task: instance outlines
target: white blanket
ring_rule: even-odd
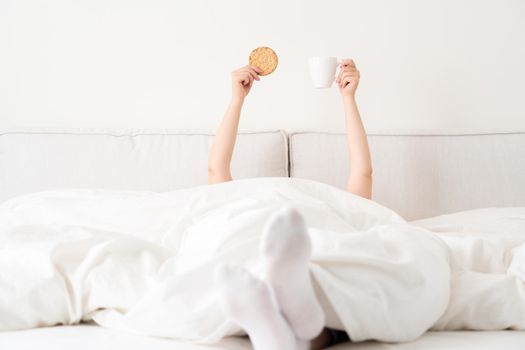
[[[227,321],[218,306],[211,279],[214,266],[220,261],[243,266],[258,274],[258,242],[263,224],[271,214],[284,205],[293,205],[304,215],[314,247],[311,269],[313,280],[326,313],[328,326],[346,329],[355,341],[374,339],[386,341],[405,341],[414,339],[434,325],[438,328],[525,328],[525,311],[520,315],[515,309],[525,308],[523,282],[518,276],[506,274],[508,265],[513,264],[513,271],[524,270],[523,255],[514,254],[495,272],[490,262],[482,261],[483,265],[465,267],[455,256],[464,250],[460,244],[450,249],[438,235],[430,231],[407,223],[394,212],[373,202],[323,184],[305,180],[281,178],[243,180],[164,193],[79,190],[45,192],[19,197],[0,205],[0,331],[93,320],[102,326],[144,334],[211,343],[240,330]],[[459,271],[482,268],[497,275],[498,282],[478,281],[469,274],[464,279]],[[483,320],[461,314],[464,309],[482,308]],[[503,246],[502,254],[516,251],[522,240],[515,240]],[[464,305],[463,295],[476,298],[470,307]],[[490,301],[488,309],[481,301],[486,298]],[[500,283],[507,284],[503,292],[499,291]],[[525,219],[525,209],[518,214]]]
[[[411,224],[433,231],[447,244],[451,253],[451,299],[445,312],[432,328],[436,330],[451,330],[472,329],[476,330],[525,329],[525,208],[521,207],[509,208],[487,208],[462,212],[411,222]]]

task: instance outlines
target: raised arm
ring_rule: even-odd
[[[347,191],[371,200],[372,188],[372,164],[366,135],[355,99],[355,92],[359,83],[360,75],[353,61],[354,60],[343,60],[339,74],[336,80],[339,86],[339,90],[343,99],[346,122],[346,130],[349,153],[350,171],[349,177],[347,183]]]
[[[213,184],[232,180],[230,169],[230,165],[237,135],[238,128],[241,110],[245,99],[251,88],[254,80],[259,80],[258,74],[259,68],[252,66],[246,66],[232,72],[232,97],[221,123],[215,135],[209,155],[208,162],[208,183]]]

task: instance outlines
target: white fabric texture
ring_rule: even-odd
[[[320,288],[324,305],[330,305],[333,311],[327,310],[328,322],[348,329],[356,340],[375,338],[386,340],[407,340],[420,336],[443,312],[448,301],[448,268],[446,252],[440,241],[423,230],[408,226],[393,212],[375,203],[323,184],[297,179],[269,178],[246,180],[163,193],[88,191],[61,191],[29,195],[6,202],[1,208],[1,255],[0,307],[3,315],[1,329],[25,328],[60,323],[68,324],[91,318],[103,326],[145,334],[216,343],[223,335],[238,331],[225,318],[218,307],[215,294],[210,286],[213,269],[217,261],[240,265],[257,272],[259,237],[265,220],[284,204],[294,205],[306,218],[313,244],[312,275]]]
[[[0,131],[0,202],[18,195],[39,191],[69,188],[94,188],[98,189],[164,191],[207,184],[207,160],[213,137],[213,133],[171,131],[167,130],[99,129],[67,129],[63,130],[25,129],[21,130]],[[272,176],[288,176],[288,156],[286,135],[281,131],[240,133],[232,160],[232,173],[235,179],[242,178]]]
[[[452,297],[446,312],[434,326],[436,330],[454,330],[461,329],[492,330],[500,328],[517,329],[524,329],[525,321],[525,207],[515,208],[487,208],[451,214],[412,222],[413,224],[434,232],[447,243],[452,253]]]
[[[346,343],[330,348],[330,350],[475,350],[523,350],[525,347],[525,332],[509,331],[500,331],[496,332],[492,331],[479,332],[465,331],[430,331],[420,338],[413,342],[392,344],[393,343],[376,343],[368,342],[356,344],[357,343]]]
[[[470,317],[448,311],[450,283],[449,249],[437,234],[407,223],[392,211],[377,204],[327,185],[300,179],[267,178],[243,180],[164,193],[79,190],[44,192],[17,198],[0,205],[0,310],[2,315],[0,329],[18,329],[63,323],[69,324],[92,319],[105,327],[152,335],[203,342],[217,342],[225,335],[239,331],[228,323],[217,304],[217,297],[211,287],[213,268],[218,261],[244,266],[257,274],[259,270],[257,252],[261,230],[268,217],[284,204],[294,206],[304,215],[313,245],[311,272],[327,317],[327,326],[346,329],[355,341],[374,339],[385,341],[405,341],[417,338],[447,313],[454,315],[452,322],[469,328]],[[488,294],[506,305],[523,305],[519,295],[509,297],[496,288],[488,288]],[[486,321],[487,327],[501,328],[514,312],[505,306],[495,322],[493,313]],[[458,299],[471,286],[459,283]],[[508,245],[516,248],[521,241]]]
[[[5,350],[124,350],[240,350],[252,350],[249,340],[243,337],[229,337],[212,346],[192,344],[186,342],[156,337],[146,337],[112,330],[89,324],[81,324],[83,325],[49,327],[18,331],[0,332],[0,349]]]
[[[113,350],[117,349],[140,350],[252,350],[248,340],[240,337],[229,337],[212,346],[201,346],[179,341],[154,337],[144,337],[122,332],[115,331],[92,325],[79,325],[75,326],[62,326],[41,328],[21,331],[0,332],[0,349],[30,350]],[[414,342],[397,344],[368,342],[360,343],[348,343],[329,348],[333,350],[455,350],[501,350],[523,350],[525,342],[525,332],[510,331],[482,332],[460,331],[430,331]]]
[[[372,196],[374,200],[390,208],[407,220],[414,220],[449,213],[485,207],[500,207],[525,206],[525,187],[523,181],[525,177],[525,133],[495,133],[491,134],[467,135],[368,135],[373,166],[374,175]],[[341,188],[345,187],[349,171],[348,150],[346,135],[317,132],[297,132],[289,135],[290,151],[290,176],[320,181]]]

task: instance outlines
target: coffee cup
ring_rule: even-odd
[[[336,76],[337,67],[342,62],[336,57],[309,57],[309,66],[310,74],[314,88],[318,89],[329,88],[335,80]]]

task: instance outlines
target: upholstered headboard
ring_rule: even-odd
[[[483,207],[525,206],[525,133],[490,133],[470,135],[368,135],[373,165],[373,199],[378,202],[394,210],[406,219],[411,220],[447,213]],[[313,132],[298,132],[289,135],[290,159],[290,175],[319,181],[344,188],[349,170],[346,138],[344,134],[336,134]]]
[[[114,130],[104,129],[76,130],[15,130],[0,132],[0,202],[11,197],[30,192],[61,188],[88,188],[165,191],[200,185],[207,183],[207,156],[213,137],[211,133],[158,130]],[[232,175],[237,178],[268,176],[288,176],[288,147],[286,134],[280,130],[266,132],[243,133],[239,135],[232,163]]]
[[[165,130],[105,130],[15,130],[0,132],[0,202],[17,195],[37,191],[60,188],[100,188],[163,191],[205,184],[207,176],[207,156],[213,135],[209,133],[194,133]],[[369,135],[374,171],[373,199],[391,208],[409,220],[480,207],[511,206],[525,206],[525,133],[502,133],[469,135]],[[282,131],[240,133],[233,158],[232,173],[235,178],[266,176],[288,176],[312,179],[344,188],[349,169],[345,135],[316,132],[295,132],[288,135]]]

